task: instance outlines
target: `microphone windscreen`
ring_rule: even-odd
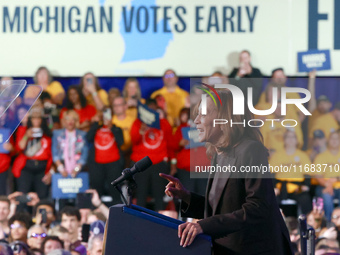
[[[153,164],[151,160],[148,156],[147,156],[140,160],[141,161],[136,162],[134,166],[137,171],[137,172],[141,172],[146,170],[148,168]]]

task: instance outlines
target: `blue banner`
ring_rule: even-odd
[[[76,198],[77,194],[77,193],[81,193],[86,191],[89,187],[89,178],[88,173],[84,172],[78,174],[75,178],[67,177],[63,177],[61,174],[57,173],[52,175],[52,198],[55,199],[61,199]]]
[[[160,120],[159,113],[156,111],[151,109],[145,105],[139,102],[138,105],[138,119],[140,120],[148,126],[152,128],[160,129]]]
[[[199,142],[198,138],[198,134],[199,132],[196,128],[190,127],[185,127],[181,130],[183,138],[190,141],[190,142],[186,147],[185,145],[185,149],[195,148],[197,147],[201,147],[205,145],[205,143]]]
[[[301,72],[309,72],[315,70],[331,70],[330,50],[309,50],[309,51],[303,52],[298,52],[298,71]]]
[[[6,140],[9,140],[10,134],[11,134],[10,129],[6,128],[0,128],[0,153],[4,153],[7,154],[10,152],[7,150],[5,150],[3,146],[6,141],[8,142],[10,142]]]

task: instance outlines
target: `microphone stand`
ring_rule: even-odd
[[[127,201],[123,194],[120,185],[115,185],[113,186],[117,189],[121,196],[125,205],[131,208],[132,202],[133,193],[137,187],[137,184],[134,179],[133,175],[131,175],[131,171],[130,168],[127,168],[122,171],[123,176],[124,175],[130,176],[125,180],[125,181],[127,185]]]

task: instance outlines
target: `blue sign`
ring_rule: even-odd
[[[84,172],[78,174],[75,178],[67,177],[63,177],[61,174],[57,173],[52,175],[52,198],[55,199],[61,199],[76,198],[77,193],[82,193],[89,189],[89,177],[88,173]]]
[[[185,149],[195,148],[197,147],[201,147],[205,145],[205,143],[199,142],[198,137],[199,131],[195,128],[189,127],[185,127],[181,129],[182,134],[183,138],[190,141],[190,142],[186,147],[185,145]]]
[[[302,52],[298,52],[298,71],[301,72],[309,72],[315,70],[331,70],[330,50],[308,50],[310,51]]]
[[[4,128],[0,128],[0,153],[8,154],[10,152],[7,150],[5,150],[3,146],[5,142],[9,139],[10,135],[10,129]]]
[[[148,126],[152,128],[160,129],[160,120],[159,113],[156,111],[151,109],[145,105],[139,102],[138,105],[138,119],[140,120]]]

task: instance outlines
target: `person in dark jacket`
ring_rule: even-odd
[[[121,203],[120,194],[109,184],[114,180],[120,176],[124,166],[124,159],[120,148],[124,141],[122,130],[111,122],[112,117],[111,108],[104,108],[104,110],[96,115],[92,120],[91,126],[86,136],[87,141],[94,144],[94,160],[92,160],[89,168],[90,186],[98,191],[99,196],[102,196],[107,189],[110,196],[111,195],[113,200],[113,204]]]
[[[262,88],[262,74],[260,70],[256,68],[251,65],[251,55],[249,51],[243,50],[239,56],[239,67],[233,69],[229,76],[230,83],[239,87],[243,91],[244,95],[247,95],[247,88],[253,88],[253,94],[252,98],[254,107],[258,102],[261,94]]]
[[[190,192],[185,189],[178,179],[168,175],[162,174],[160,176],[169,180],[165,193],[169,196],[182,199],[182,216],[200,219],[197,223],[189,222],[179,225],[178,232],[181,246],[185,247],[191,244],[197,235],[203,233],[209,235],[213,238],[213,247],[214,255],[228,254],[235,255],[249,255],[253,254],[272,255],[284,255],[293,254],[288,231],[275,198],[273,182],[269,175],[258,173],[237,173],[247,166],[268,166],[268,152],[262,143],[261,135],[257,129],[246,125],[219,125],[213,126],[213,119],[231,119],[235,122],[240,122],[244,119],[246,124],[252,117],[246,106],[245,115],[232,115],[233,98],[230,90],[218,91],[223,105],[219,104],[215,106],[213,101],[209,96],[206,101],[207,114],[198,113],[195,123],[199,132],[199,141],[207,143],[207,154],[213,158],[213,166],[232,167],[237,171],[216,171],[214,177],[211,173],[205,197]]]

